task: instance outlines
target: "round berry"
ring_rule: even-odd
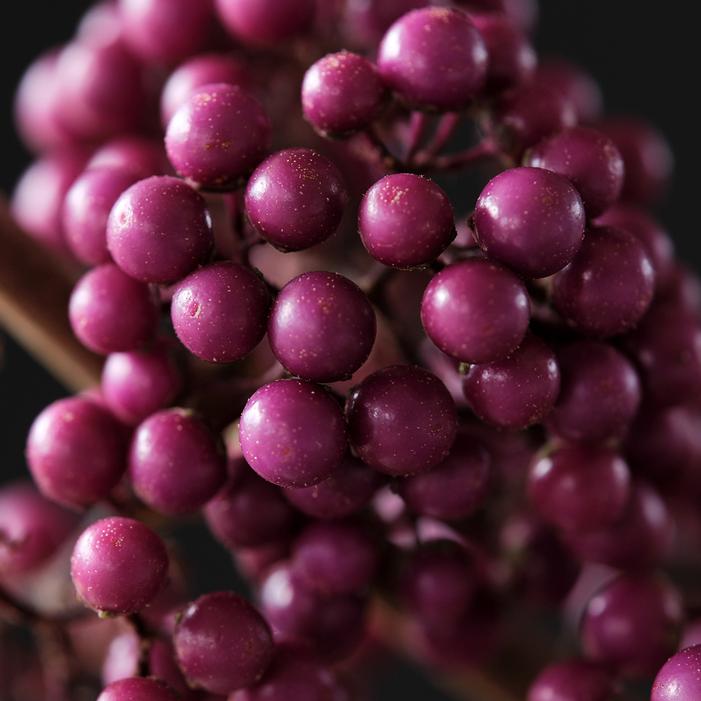
[[[654,682],[650,701],[690,701],[701,696],[701,645],[695,645],[684,649],[672,656],[658,672]]]
[[[170,688],[160,681],[152,678],[133,677],[119,680],[108,685],[98,697],[97,701],[177,701],[178,697]]]
[[[218,190],[233,190],[242,178],[248,174],[263,158],[270,147],[271,135],[271,124],[268,116],[260,103],[237,86],[222,83],[202,86],[195,90],[177,110],[168,124],[165,143],[168,156],[178,174],[205,189]]]
[[[387,175],[374,184],[366,193],[361,203],[359,215],[359,229],[362,242],[372,257],[386,265],[401,268],[410,268],[431,263],[443,252],[456,236],[453,209],[448,196],[438,185],[428,178],[406,173]]]
[[[141,178],[146,178],[157,175],[162,175],[170,170],[163,143],[150,138],[135,136],[121,136],[107,142],[95,151],[87,165],[87,169],[97,169],[108,168],[131,172],[137,174]]]
[[[142,610],[159,592],[165,583],[168,570],[168,557],[162,540],[150,529],[139,521],[122,517],[109,517],[96,522],[86,528],[75,544],[71,561],[71,576],[78,595],[90,608],[109,614],[130,614]]]
[[[609,701],[613,690],[613,681],[610,674],[600,665],[588,661],[575,659],[551,664],[544,668],[529,688],[527,701]]]
[[[410,11],[424,7],[428,4],[427,0],[348,0],[343,3],[341,18],[342,22],[341,27],[345,36],[355,45],[368,49],[376,49],[383,36],[393,23]]]
[[[336,231],[341,221],[347,200],[347,191],[340,172],[330,160],[313,150],[304,148],[294,148],[277,152],[266,159],[254,172],[249,180],[245,194],[245,207],[249,220],[258,233],[275,247],[285,251],[294,251],[308,248],[324,241]]]

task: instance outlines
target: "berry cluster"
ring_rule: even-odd
[[[27,233],[80,271],[67,313],[82,345],[106,358],[99,387],[52,404],[36,418],[27,441],[27,461],[36,486],[14,485],[0,489],[0,608],[81,649],[71,604],[47,615],[30,608],[26,583],[60,575],[71,542],[70,575],[80,601],[106,619],[61,674],[45,670],[41,698],[64,700],[95,670],[95,648],[102,650],[102,701],[341,701],[365,698],[345,674],[359,677],[360,651],[393,609],[401,612],[403,646],[427,664],[456,669],[489,664],[516,638],[537,650],[546,612],[556,612],[575,656],[529,670],[528,701],[599,701],[636,697],[629,683],[655,678],[651,701],[697,701],[701,696],[701,625],[692,606],[699,591],[688,580],[700,539],[697,506],[701,491],[701,292],[698,281],[675,258],[670,237],[648,211],[663,193],[672,169],[668,145],[654,129],[634,118],[603,118],[599,88],[584,71],[564,61],[538,61],[530,40],[536,8],[531,0],[106,0],[86,13],[72,42],[37,59],[20,83],[16,102],[18,129],[39,158],[21,177],[12,201],[13,215]],[[251,582],[258,608],[231,591],[209,592],[192,600],[183,575],[183,557],[171,542],[173,523],[198,513]],[[476,199],[448,174],[470,168],[487,181]]]

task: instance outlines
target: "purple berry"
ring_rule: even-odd
[[[376,372],[365,379],[350,395],[346,407],[350,439],[354,449],[362,460],[379,471],[394,476],[411,475],[431,469],[447,457],[455,439],[457,428],[456,409],[450,394],[441,381],[428,371],[408,365],[395,365]]]
[[[657,674],[652,688],[651,701],[692,701],[697,698],[701,698],[701,645],[696,645],[684,649],[672,656],[663,666]]]
[[[109,141],[96,150],[88,163],[87,168],[92,169],[111,168],[135,173],[140,178],[146,178],[157,175],[162,175],[169,171],[169,163],[162,143],[145,137],[133,136],[122,136]]]
[[[317,152],[307,148],[297,148],[280,151],[270,156],[254,171],[247,185],[245,195],[245,208],[250,222],[261,236],[277,248],[286,251],[295,251],[311,247],[329,238],[339,227],[347,201],[347,192],[341,173],[331,161]]]
[[[600,530],[612,524],[621,516],[630,496],[630,472],[624,460],[610,448],[566,445],[535,460],[530,469],[528,488],[530,499],[543,520],[566,531],[587,531]]]
[[[405,102],[414,107],[444,111],[458,111],[467,106],[478,94],[483,87],[487,73],[487,50],[480,34],[465,12],[459,9],[430,7],[415,10],[406,14],[396,21],[386,33],[378,50],[378,69],[385,83]]]
[[[220,83],[202,86],[196,89],[177,110],[168,124],[165,140],[168,156],[178,174],[205,189],[218,190],[233,190],[242,178],[247,175],[263,158],[270,147],[271,135],[271,124],[268,116],[260,103],[237,86]]]
[[[158,318],[158,312],[154,298],[148,286],[128,276],[114,264],[108,263],[91,270],[78,281],[71,295],[69,307],[69,317],[73,331],[83,345],[97,353],[105,354],[136,349],[148,341],[154,334]]]
[[[225,457],[215,436],[201,419],[188,410],[175,408],[161,411],[149,417],[136,429],[132,441],[129,460],[129,475],[135,492],[147,505],[160,513],[172,515],[194,512],[211,499],[222,486],[226,475]]]
[[[386,103],[386,88],[374,64],[361,55],[345,51],[328,54],[311,66],[306,72],[302,86],[302,104],[305,118],[321,134],[347,135],[367,128],[379,117]]]
[[[433,180],[408,173],[387,175],[374,184],[366,193],[361,203],[359,215],[359,230],[363,244],[372,257],[386,265],[401,268],[410,268],[431,263],[443,252],[456,236],[453,209],[447,194]]]
[[[629,361],[611,346],[593,341],[579,341],[563,348],[557,355],[561,374],[561,388],[559,398],[549,418],[548,427],[557,435],[567,440],[578,442],[602,442],[612,438],[621,438],[626,432],[636,414],[640,404],[642,391],[637,373]]]
[[[327,382],[350,378],[362,365],[368,357],[375,341],[376,325],[374,311],[367,298],[355,284],[341,275],[325,272],[310,272],[295,278],[281,290],[272,309],[268,326],[268,337],[272,351],[284,367],[293,374],[310,381]]]
[[[88,606],[100,612],[111,614],[129,614],[141,611],[159,592],[165,583],[168,571],[168,557],[163,542],[154,532],[141,522],[125,517],[111,517],[97,521],[84,530],[75,545],[71,561],[71,576],[78,595]]]
[[[585,213],[581,198],[573,186],[564,178],[547,170],[523,167],[508,170],[494,177],[483,190],[478,199],[474,215],[475,232],[478,243],[488,256],[502,262],[525,276],[537,278],[549,276],[565,267],[574,257],[582,244],[585,226]]]
[[[560,385],[560,373],[555,354],[544,342],[529,333],[519,348],[509,357],[501,361],[472,365],[464,379],[463,390],[468,403],[477,416],[486,422],[502,428],[520,429],[542,422],[550,412],[558,396]]]
[[[588,217],[592,218],[601,214],[617,201],[622,189],[624,180],[624,163],[620,153],[612,140],[603,133],[591,128],[573,127],[548,138],[534,146],[526,155],[527,165],[552,171],[570,180],[580,194]]]
[[[175,290],[171,307],[171,316],[174,329],[181,342],[194,355],[210,362],[219,363],[235,362],[249,354],[265,335],[270,298],[265,282],[251,269],[232,262],[221,262],[201,268],[182,280]]]
[[[528,294],[524,285],[513,273],[497,264],[478,259],[471,259],[450,265],[435,275],[426,288],[421,305],[421,320],[428,336],[442,351],[462,362],[475,363],[489,362],[502,359],[512,353],[524,339],[530,320],[530,306]]]
[[[338,468],[347,449],[346,433],[341,408],[331,394],[323,388],[308,382],[290,379],[273,382],[262,387],[250,397],[241,416],[240,425],[240,440],[243,454],[250,466],[262,477],[268,481],[283,487],[309,487],[326,479]]]
[[[270,629],[260,613],[241,597],[231,592],[217,592],[204,595],[188,605],[177,624],[174,635],[174,642],[179,665],[190,685],[204,689],[215,694],[225,695],[242,688],[251,686],[260,680],[271,662],[274,651]]]
[[[117,681],[106,687],[96,701],[177,701],[178,697],[169,687],[156,679],[137,677],[133,677]]]
[[[531,685],[528,692],[527,701],[610,701],[613,690],[613,681],[610,674],[600,665],[583,660],[575,659],[551,664],[544,668]]]
[[[616,335],[632,328],[640,321],[652,301],[655,285],[654,272],[651,261],[643,246],[632,234],[620,229],[606,227],[588,229],[583,244],[571,263],[554,277],[552,285],[552,299],[554,307],[570,325],[583,334],[604,337]]]
[[[129,275],[144,282],[163,283],[174,282],[182,278],[204,260],[211,250],[213,243],[211,220],[203,198],[183,181],[168,176],[149,178],[136,183],[121,195],[111,211],[107,226],[107,240],[109,250],[115,262]]]
[[[27,461],[34,480],[42,493],[50,499],[71,506],[89,506],[107,496],[120,479],[126,468],[125,451],[122,428],[110,414],[95,402],[80,396],[56,401],[42,411],[32,425],[27,441]]]
[[[478,16],[502,15],[510,22],[523,31],[528,32],[534,30],[538,17],[538,5],[537,0],[457,0],[457,4],[463,7],[470,13],[474,13]]]
[[[347,0],[343,3],[342,14],[342,30],[352,43],[364,48],[375,49],[384,35],[393,23],[409,12],[424,7],[429,4],[429,0]]]

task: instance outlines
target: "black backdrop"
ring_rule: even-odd
[[[699,178],[695,167],[699,157],[699,112],[692,106],[696,100],[699,40],[693,3],[628,0],[541,0],[541,19],[537,37],[537,48],[545,54],[559,53],[585,65],[602,84],[608,112],[640,114],[658,125],[669,137],[678,161],[673,191],[659,212],[672,232],[681,256],[697,269],[701,268],[701,253],[697,217]],[[0,3],[0,145],[0,190],[8,192],[29,158],[12,131],[12,94],[24,67],[40,50],[69,38],[81,10],[89,4],[86,0],[28,0]],[[0,483],[24,471],[22,455],[26,431],[34,415],[48,402],[64,393],[62,389],[0,330],[0,341],[4,347],[0,382]],[[401,674],[394,673],[382,683],[379,698],[429,701],[445,697],[435,694],[408,669]]]

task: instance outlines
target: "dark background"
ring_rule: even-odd
[[[542,54],[561,54],[584,65],[601,83],[608,113],[630,113],[646,117],[661,128],[669,138],[677,159],[675,183],[668,199],[659,209],[660,216],[671,231],[681,256],[695,269],[701,268],[697,210],[700,200],[698,171],[700,119],[695,105],[699,41],[693,3],[660,3],[647,0],[541,0],[541,21],[535,43]],[[41,50],[69,38],[81,11],[90,3],[83,0],[27,0],[0,4],[0,145],[0,191],[9,192],[29,158],[14,134],[12,119],[12,94],[24,68]],[[26,432],[35,413],[65,391],[8,338],[0,328],[0,342],[4,347],[0,382],[0,483],[24,471],[22,454]],[[406,670],[400,675],[393,673],[381,683],[380,698],[429,701],[445,697],[431,691],[411,670]]]

